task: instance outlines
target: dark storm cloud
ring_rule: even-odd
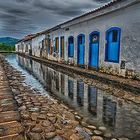
[[[19,38],[27,34],[34,33],[39,31],[53,26],[79,15],[92,10],[97,7],[101,6],[104,3],[108,1],[109,0],[4,0],[0,0],[0,36],[13,36]]]
[[[92,0],[93,2],[104,3],[111,1],[109,0]]]
[[[59,15],[66,16],[74,16],[79,15],[85,11],[86,10],[90,8],[95,8],[96,6],[96,4],[81,2],[75,1],[71,1],[69,2],[64,0],[60,2],[57,0],[48,1],[38,0],[39,1],[34,1],[34,6],[38,7],[38,8],[46,10],[51,10],[49,11]]]
[[[28,15],[28,12],[26,11],[24,11],[20,9],[7,9],[7,12],[10,13],[14,14],[15,15],[24,16]]]
[[[15,0],[16,2],[23,3],[27,3],[28,2],[29,3],[33,1],[31,0]]]

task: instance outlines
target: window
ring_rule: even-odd
[[[79,44],[82,44],[82,36],[79,36]]]
[[[47,38],[45,40],[45,45],[48,51],[49,54],[50,52],[50,46],[51,48],[50,44],[50,40],[51,39]]]
[[[49,46],[50,50],[50,54],[54,53],[53,52],[53,42],[50,38],[50,48]]]
[[[74,38],[72,36],[68,38],[68,55],[69,57],[73,57],[74,55]]]
[[[42,40],[42,48],[43,50],[45,45],[44,44],[44,40]]]
[[[110,62],[119,63],[120,47],[120,39],[121,29],[117,27],[114,27],[110,29],[106,32],[106,42],[107,40],[105,51],[105,61]]]
[[[28,45],[26,44],[25,52],[28,52]]]
[[[73,44],[74,42],[73,37],[70,37],[69,40],[69,44]]]
[[[117,30],[113,30],[112,33],[113,34],[112,37],[112,42],[117,42],[118,31]]]
[[[91,36],[92,38],[91,39],[91,43],[98,43],[99,41],[99,35],[97,34],[95,34]]]
[[[69,28],[66,28],[65,31],[69,31]]]
[[[59,38],[57,36],[55,39],[55,47],[54,52],[57,52],[58,54],[59,48]]]

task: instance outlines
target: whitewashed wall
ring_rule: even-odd
[[[50,33],[43,34],[36,37],[32,39],[33,55],[39,57],[40,57],[41,42],[45,39],[45,35],[50,35],[50,39],[52,40],[52,45],[54,48],[55,42],[55,38],[59,36],[59,52],[56,58],[54,55],[49,55],[48,53],[48,59],[52,60],[59,61],[61,60],[60,55],[61,51],[60,50],[60,36],[64,36],[65,41],[65,45],[64,49],[65,53],[65,57],[64,58],[66,62],[73,61],[76,66],[77,64],[77,37],[80,33],[85,35],[85,66],[88,66],[89,60],[89,34],[94,31],[98,31],[100,33],[99,50],[99,68],[103,67],[105,72],[111,72],[107,69],[111,66],[111,71],[115,69],[115,74],[125,75],[125,71],[126,69],[134,71],[139,74],[140,70],[140,46],[139,48],[140,40],[140,7],[140,1],[138,0],[127,0],[125,1],[118,2],[116,5],[106,8],[108,9],[99,10],[94,16],[94,13],[89,15],[67,23],[61,26],[61,28],[53,31]],[[119,63],[107,62],[105,60],[105,53],[106,35],[106,31],[112,27],[117,27],[121,28],[120,56],[120,60]],[[71,61],[68,57],[68,37],[73,35],[74,39],[74,58],[70,58],[72,59]],[[126,65],[124,72],[120,69],[121,61],[125,61]],[[70,29],[66,31],[66,28]]]
[[[99,58],[99,66],[101,67],[105,67],[107,68],[111,66],[113,70],[117,70],[118,73],[121,73],[120,68],[121,61],[125,61],[126,63],[126,69],[135,70],[133,71],[140,72],[140,46],[139,48],[140,40],[140,31],[139,33],[140,27],[140,4],[139,2],[137,3],[122,9],[116,10],[118,11],[108,13],[105,15],[88,20],[81,23],[75,24],[75,21],[71,22],[72,23],[67,26],[65,24],[65,28],[60,29],[51,33],[51,39],[57,37],[64,36],[65,38],[65,61],[68,61],[68,37],[73,35],[74,39],[74,47],[75,45],[74,52],[74,57],[73,59],[75,64],[77,64],[77,36],[80,34],[85,34],[85,41],[86,39],[85,46],[85,65],[87,66],[89,62],[89,34],[94,31],[98,31],[100,33],[100,37]],[[105,57],[106,31],[112,27],[117,27],[121,28],[121,32],[120,59],[119,63],[107,62],[105,62]],[[65,31],[66,28],[69,28],[69,31]]]
[[[39,35],[32,39],[32,55],[37,56],[35,57],[40,57],[40,51],[42,47],[42,42],[45,38],[45,35],[43,34],[41,35]]]

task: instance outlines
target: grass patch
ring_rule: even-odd
[[[2,43],[1,45],[0,43],[0,52],[14,52],[15,50],[15,46],[13,46],[7,45]]]

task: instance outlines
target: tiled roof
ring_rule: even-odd
[[[74,18],[65,22],[51,28],[36,34],[36,36],[42,34],[46,32],[49,32],[53,30],[59,29],[61,26],[62,25],[63,25],[70,22],[81,18],[89,15],[97,12],[101,10],[111,6],[121,1],[125,1],[123,0],[111,0],[113,1],[109,2],[106,4],[102,6],[91,11],[80,16]]]
[[[31,40],[33,38],[34,34],[31,34],[24,37],[24,38],[18,41],[19,42]]]
[[[51,28],[40,32],[35,34],[31,37],[31,39],[34,38],[39,35],[43,34],[47,32],[51,32],[52,30],[56,30],[60,28],[61,28],[61,26],[68,23],[81,18],[84,17],[89,16],[87,15],[93,14],[104,9],[106,9],[111,6],[113,6],[118,3],[121,2],[128,1],[126,0],[112,0],[112,1],[98,8],[94,9],[94,10],[84,14],[80,16],[74,18],[70,20],[60,24]]]
[[[61,24],[65,24],[71,21],[78,19],[82,17],[89,16],[87,15],[92,14],[96,12],[109,7],[112,6],[117,3],[121,1],[125,1],[123,0],[111,0],[113,1],[109,2],[106,4],[91,11],[82,15],[72,19]]]
[[[125,0],[111,0],[113,1],[109,2],[106,4],[91,11],[80,16],[74,18],[65,22],[58,25],[47,30],[46,30],[43,32],[42,33],[48,32],[52,30],[54,30],[60,27],[60,26],[68,23],[81,18],[89,15],[97,12],[103,9],[105,9],[116,4],[117,3],[121,1],[127,1]]]

